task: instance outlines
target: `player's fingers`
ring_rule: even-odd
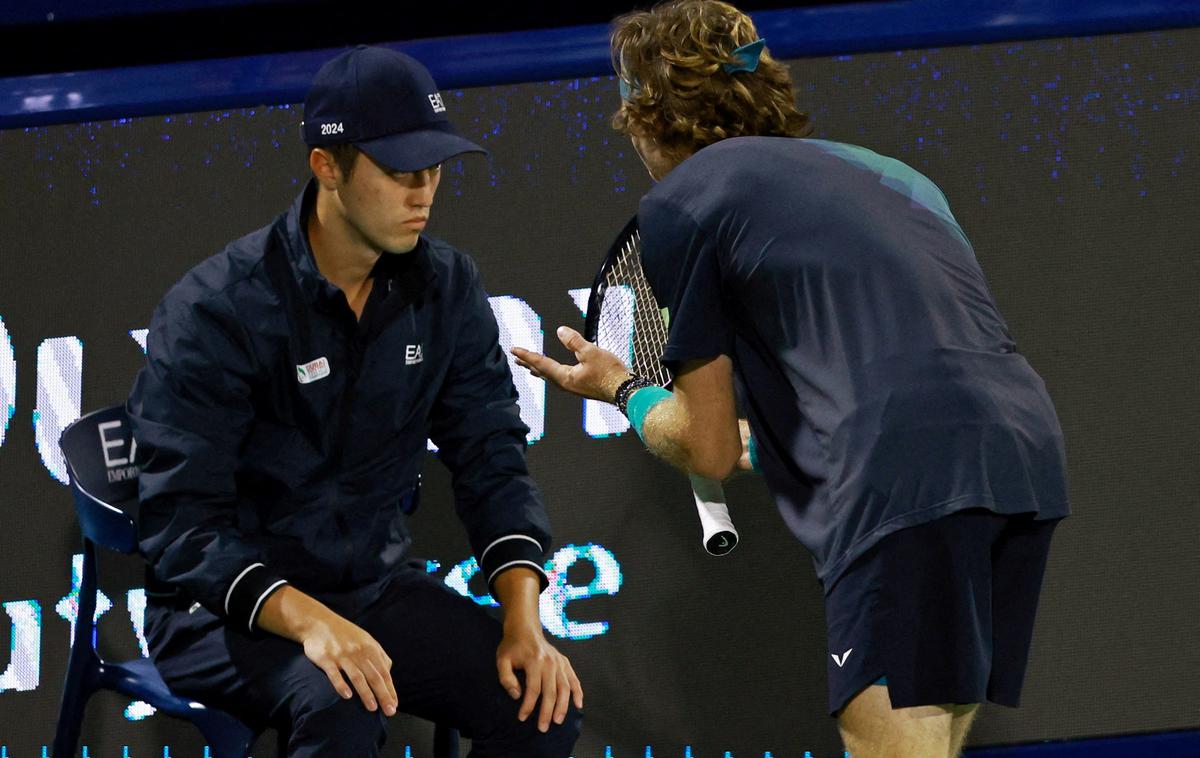
[[[525,670],[525,691],[524,698],[518,713],[518,719],[523,722],[527,719],[534,709],[542,689],[541,665],[530,665]]]
[[[533,357],[534,358],[541,357],[539,353],[520,347],[514,347],[509,350],[517,359],[519,364],[527,365]]]
[[[514,347],[510,351],[516,358],[519,365],[532,371],[536,370],[537,364],[545,358],[540,354],[521,348]]]
[[[538,378],[542,378],[538,371],[533,366],[530,362],[517,356],[516,362],[518,366],[527,370],[534,376]]]
[[[582,359],[588,348],[593,347],[592,343],[588,342],[579,332],[564,325],[557,328],[556,334],[564,346],[575,354],[578,359]]]
[[[512,666],[511,661],[508,657],[499,657],[497,663],[500,684],[514,700],[519,698],[521,693],[519,680],[516,676]]]
[[[533,371],[550,378],[558,369],[563,368],[563,365],[549,356],[536,353],[529,353],[524,359]]]
[[[518,358],[518,364],[529,369],[536,377],[549,379],[561,387],[569,369],[553,359],[543,355],[527,351],[517,354],[514,348],[514,353]]]

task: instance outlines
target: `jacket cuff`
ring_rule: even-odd
[[[254,563],[244,568],[235,578],[226,593],[224,603],[225,614],[234,628],[241,628],[251,633],[255,631],[255,624],[263,604],[268,597],[288,582],[275,575],[261,563]]]
[[[489,589],[495,597],[494,581],[497,577],[506,570],[519,567],[531,569],[538,577],[540,586],[539,592],[545,590],[549,584],[542,562],[545,551],[537,540],[525,534],[510,534],[498,538],[485,548],[480,557],[481,572],[486,576]]]

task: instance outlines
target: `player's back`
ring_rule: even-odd
[[[867,365],[896,354],[950,348],[1011,353],[1015,344],[993,302],[973,252],[940,191],[928,179],[898,161],[856,147],[817,140],[750,138],[721,142],[698,154],[738,153],[737,161],[716,160],[727,168],[711,178],[708,202],[696,210],[711,217],[696,219],[702,227],[716,228],[729,255],[725,280],[741,303],[758,304],[779,298],[786,283],[800,312],[823,309],[825,318],[799,321],[800,341],[811,351],[855,365]],[[754,323],[756,308],[743,315]]]
[[[940,191],[930,180],[902,163],[854,146],[817,140],[757,137],[729,139],[705,148],[675,168],[643,201],[646,270],[651,282],[665,281],[668,262],[652,248],[658,240],[685,239],[687,234],[655,234],[670,215],[691,219],[691,242],[663,246],[693,251],[677,267],[703,265],[705,246],[712,248],[720,279],[721,309],[734,334],[732,358],[745,388],[752,423],[786,447],[775,453],[799,466],[785,470],[790,482],[766,473],[794,529],[815,553],[823,579],[834,574],[856,553],[878,537],[879,524],[904,525],[922,510],[972,503],[1005,512],[1039,511],[1037,489],[1065,510],[1060,431],[1043,384],[1021,355],[994,304],[973,251]],[[689,282],[679,277],[680,292],[656,292],[662,300],[683,307]],[[1008,473],[1038,467],[1032,479],[1016,482]],[[835,512],[843,525],[828,533]]]

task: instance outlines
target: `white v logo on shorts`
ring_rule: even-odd
[[[852,652],[853,648],[849,648],[840,657],[835,654],[831,654],[831,656],[839,668],[843,667],[847,660],[850,653]]]

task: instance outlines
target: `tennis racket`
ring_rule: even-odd
[[[610,247],[596,276],[589,297],[584,328],[584,338],[621,358],[632,372],[663,387],[669,387],[673,378],[661,361],[668,334],[667,314],[654,297],[641,265],[641,243],[636,216],[629,221]],[[706,551],[715,556],[726,555],[738,544],[738,534],[730,518],[721,482],[690,475],[692,489],[703,532],[703,544]]]

